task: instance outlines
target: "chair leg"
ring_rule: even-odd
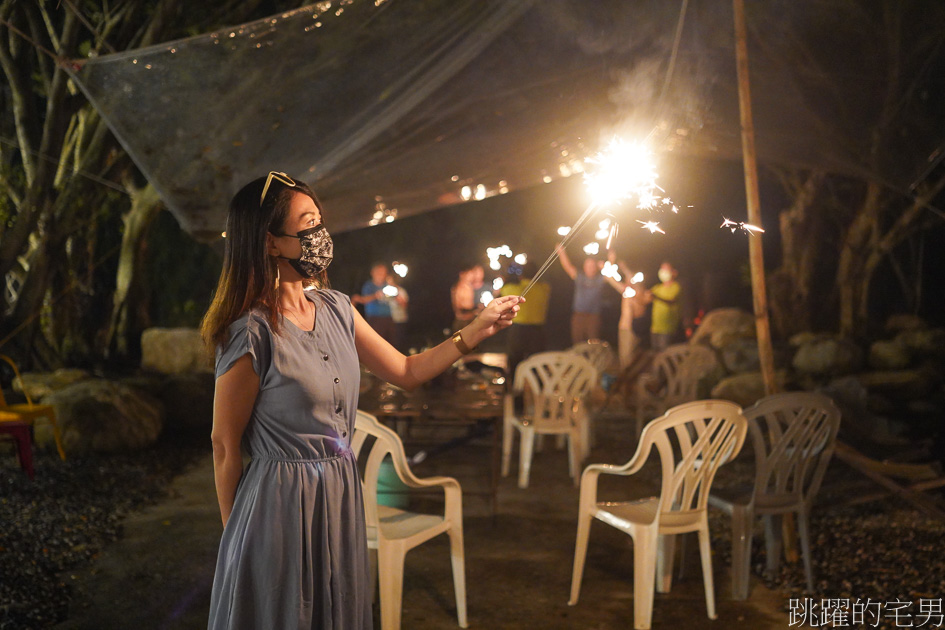
[[[580,485],[581,469],[581,464],[583,461],[583,446],[580,434],[580,431],[572,431],[569,437],[569,453],[569,473],[574,481],[576,487]]]
[[[675,551],[677,535],[673,534],[659,535],[656,562],[656,591],[662,593],[668,593],[672,585],[672,574],[675,557]]]
[[[748,598],[750,587],[751,559],[751,550],[753,535],[753,513],[744,506],[734,505],[731,517],[732,521],[732,597],[736,600],[744,600]]]
[[[647,532],[634,539],[634,626],[635,630],[649,630],[651,626],[655,584],[655,578],[657,546],[656,536]]]
[[[448,532],[450,544],[451,559],[457,610],[458,625],[462,628],[468,628],[467,616],[465,570],[463,531],[461,526],[453,526]]]
[[[590,514],[583,513],[579,515],[578,521],[572,579],[570,598],[568,603],[572,606],[576,605],[578,601],[585,562],[589,536],[589,532],[592,518]]]
[[[711,555],[710,536],[707,524],[704,527],[699,529],[698,533],[705,591],[705,595],[708,617],[713,620],[717,618],[715,607],[714,583],[713,579]]]
[[[31,481],[34,480],[34,470],[32,456],[31,439],[28,426],[22,430],[15,431],[12,435],[17,447],[17,453],[21,468],[28,476]]]
[[[779,569],[782,549],[782,519],[780,515],[764,515],[766,547],[766,572],[769,576],[774,574]]]
[[[514,434],[518,430],[510,423],[506,421],[503,425],[502,460],[501,469],[501,476],[504,477],[508,476],[510,469],[510,463]]]
[[[60,431],[56,419],[54,415],[50,415],[49,420],[51,424],[54,438],[59,456],[62,461],[66,461],[66,456],[62,444]]]
[[[378,575],[378,554],[377,549],[369,549],[369,568],[371,579],[371,583],[372,601],[377,601]]]
[[[520,441],[520,466],[518,484],[519,488],[524,489],[528,487],[531,463],[532,463],[534,443],[536,437],[534,431],[530,428],[526,428],[521,431]]]
[[[806,510],[798,511],[798,533],[801,545],[801,548],[804,560],[804,565],[808,591],[813,593],[814,589],[813,580],[809,533],[809,519]]]
[[[400,630],[403,587],[403,575],[405,551],[399,545],[387,545],[378,551],[378,557],[380,584],[380,613],[382,630]]]

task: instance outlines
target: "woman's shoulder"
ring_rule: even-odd
[[[327,304],[336,308],[350,308],[351,304],[351,301],[349,296],[339,291],[332,289],[318,289],[314,291],[314,294]]]

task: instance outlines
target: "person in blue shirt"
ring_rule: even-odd
[[[395,336],[395,327],[388,297],[383,291],[388,285],[387,280],[389,273],[386,263],[378,262],[372,266],[370,273],[371,277],[362,287],[360,295],[352,296],[352,302],[362,304],[364,308],[365,319],[378,334],[389,343],[393,343]]]
[[[572,307],[571,332],[572,344],[582,343],[590,339],[600,339],[602,295],[606,280],[600,273],[602,263],[589,256],[585,258],[580,273],[571,262],[564,249],[558,245],[559,260],[566,273],[574,280],[575,286]]]

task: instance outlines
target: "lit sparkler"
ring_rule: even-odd
[[[386,285],[382,290],[383,294],[388,297],[395,297],[399,294],[398,288],[392,285]]]
[[[758,226],[757,226],[743,222],[739,222],[733,221],[723,216],[723,222],[720,226],[720,228],[729,228],[732,233],[740,229],[750,235],[757,233],[765,233],[765,230]]]
[[[627,143],[615,137],[605,149],[594,157],[585,160],[593,169],[584,172],[584,181],[592,201],[581,216],[568,231],[560,227],[558,233],[563,239],[542,265],[531,281],[522,292],[523,297],[553,263],[558,256],[558,252],[570,242],[600,208],[635,199],[637,208],[650,210],[659,206],[668,205],[676,212],[676,205],[662,195],[663,191],[656,183],[657,175],[652,153],[646,146],[640,143]],[[616,220],[611,220],[607,226],[599,223],[599,239],[607,238],[608,249],[617,233]],[[658,231],[665,234],[656,222],[646,222],[644,226],[652,232]]]
[[[402,278],[406,277],[408,270],[408,265],[394,261],[392,264],[392,268],[395,274]]]

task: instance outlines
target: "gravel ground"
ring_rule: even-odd
[[[92,563],[103,547],[121,537],[121,521],[125,515],[164,498],[169,481],[209,448],[207,441],[189,440],[183,445],[159,444],[147,451],[131,455],[71,458],[62,463],[54,454],[34,452],[35,480],[31,482],[18,466],[15,454],[6,442],[0,444],[0,598],[0,629],[37,629],[51,626],[65,619],[72,591],[69,573]]]
[[[791,599],[796,600],[796,613],[802,614],[801,604],[805,602],[822,616],[824,599],[845,600],[826,623],[817,622],[818,627],[864,627],[868,628],[945,627],[942,614],[945,608],[945,523],[912,509],[904,500],[888,496],[868,503],[849,505],[850,498],[877,492],[877,487],[842,463],[833,461],[829,469],[810,522],[814,581],[814,592],[808,592],[802,562],[791,564],[782,562],[777,575],[764,577],[765,556],[762,520],[757,518],[752,553],[753,580],[762,580],[770,588],[784,594],[786,618],[790,618]],[[723,563],[731,562],[730,520],[710,508],[710,522],[714,549]],[[854,602],[864,603],[870,602],[857,610],[863,620],[853,623]],[[736,469],[727,472],[734,476],[740,472]]]
[[[124,515],[165,498],[169,481],[209,448],[202,438],[180,445],[162,444],[137,455],[71,459],[63,463],[50,454],[36,454],[36,480],[31,483],[18,468],[13,451],[0,443],[0,606],[0,630],[45,628],[64,620],[73,591],[70,574],[92,563],[102,548],[122,536],[120,523]],[[945,627],[940,618],[945,590],[945,524],[914,511],[901,499],[886,498],[858,505],[848,505],[850,498],[877,492],[877,487],[843,464],[835,461],[830,467],[811,522],[815,579],[815,592],[806,592],[803,565],[782,563],[779,574],[764,579],[764,542],[759,519],[753,549],[753,578],[784,594],[786,623],[790,618],[790,600],[812,599],[819,607],[823,599],[849,599],[847,614],[834,616],[834,623],[817,623],[818,627]],[[714,549],[719,565],[730,563],[729,521],[716,510],[709,510]],[[736,482],[745,473],[736,462],[722,469],[716,483]],[[863,623],[853,623],[853,603],[870,599]],[[695,540],[688,545],[687,554],[696,554]],[[727,585],[716,584],[719,593],[727,592]]]

